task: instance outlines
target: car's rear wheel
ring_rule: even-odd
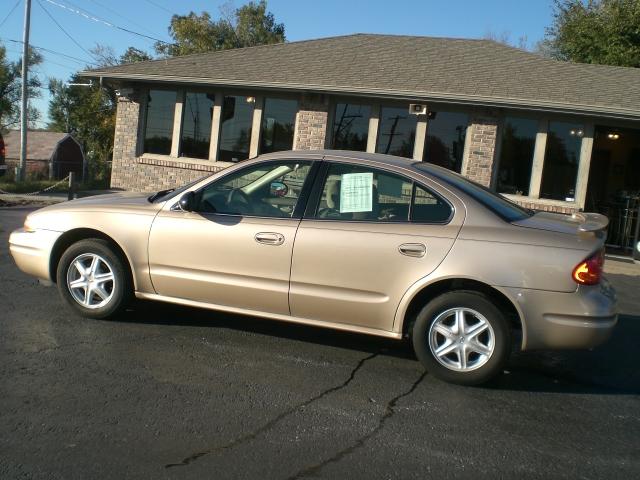
[[[124,309],[130,298],[132,289],[129,272],[123,260],[107,241],[100,239],[87,239],[73,244],[63,254],[57,267],[57,283],[62,298],[77,312],[84,317],[97,318],[109,318]]]
[[[470,291],[452,291],[439,296],[430,301],[417,315],[411,332],[413,345],[416,355],[431,374],[448,382],[466,385],[476,385],[489,381],[501,372],[509,356],[511,347],[511,332],[506,318],[491,300],[482,293]]]

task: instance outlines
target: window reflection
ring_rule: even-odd
[[[148,96],[146,111],[146,118],[144,140],[144,152],[169,155],[171,151],[174,117],[176,98],[176,91],[162,90],[150,90]]]
[[[544,163],[540,193],[539,197],[567,201],[575,201],[575,191],[582,138],[584,131],[584,126],[579,124],[563,122],[549,122]]]
[[[222,122],[220,134],[220,141],[219,160],[229,162],[235,162],[249,158],[249,153],[255,98],[244,96],[225,96],[222,111]]]
[[[295,123],[295,119],[297,111],[297,101],[281,99],[266,98],[263,113],[260,153],[265,153],[292,149]]]
[[[538,120],[508,117],[504,120],[502,136],[500,159],[497,182],[497,191],[501,193],[528,195],[532,170],[533,160],[538,124]]]
[[[332,135],[332,148],[343,150],[366,151],[371,107],[368,105],[359,105],[343,103],[338,103],[336,107],[333,124]]]
[[[457,172],[461,171],[466,132],[468,124],[468,115],[464,113],[446,112],[432,112],[428,120],[427,127],[427,133],[424,157],[425,161],[444,167]]]
[[[394,155],[411,158],[413,153],[418,115],[411,115],[406,107],[383,107],[381,110],[379,133],[377,141],[376,152],[386,154]]]
[[[209,150],[211,134],[211,128],[213,109],[216,96],[212,93],[203,93],[187,92],[185,96],[185,102],[183,108],[183,119],[180,156],[205,159],[209,158]]]

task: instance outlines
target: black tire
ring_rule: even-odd
[[[58,264],[56,277],[59,292],[61,296],[74,311],[85,317],[97,319],[103,319],[115,316],[126,307],[132,296],[132,283],[129,271],[124,260],[107,241],[100,239],[85,239],[72,244],[63,254]],[[103,299],[104,305],[100,305],[100,297],[90,293],[90,299],[95,300],[96,308],[90,308],[82,304],[74,297],[68,285],[67,278],[68,273],[77,259],[85,262],[90,261],[92,255],[99,256],[103,261],[100,263],[102,270],[97,273],[104,273],[108,270],[113,272],[113,282],[104,282],[102,292],[109,293],[108,299]],[[86,289],[82,289],[78,295],[86,297]],[[78,275],[74,269],[72,275]]]
[[[431,300],[418,314],[410,331],[413,347],[417,357],[430,373],[442,380],[452,383],[464,385],[478,385],[489,381],[501,373],[511,351],[511,330],[508,322],[504,315],[488,297],[480,292],[459,290],[445,293]],[[481,334],[469,334],[465,339],[465,334],[460,334],[462,338],[453,340],[431,328],[437,320],[440,326],[447,319],[455,318],[455,313],[451,313],[452,309],[465,309],[464,315],[468,315],[472,322],[471,327],[474,327],[473,321],[477,321],[480,326],[484,320],[490,326]],[[467,356],[454,351],[438,360],[430,343],[437,347],[441,339],[443,348],[450,345],[452,348],[459,343],[469,342],[471,350],[477,343],[470,344],[477,340],[480,345],[493,345],[492,352],[488,354],[480,354],[473,351]],[[468,368],[463,371],[459,370],[462,355],[468,363]],[[483,318],[476,317],[474,313],[479,313]],[[448,365],[444,363],[458,363],[458,365]],[[479,335],[484,335],[484,341]],[[474,361],[478,366],[473,366]]]

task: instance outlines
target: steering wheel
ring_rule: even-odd
[[[230,207],[235,203],[244,203],[247,211],[249,211],[251,204],[251,200],[249,196],[243,191],[239,188],[234,188],[236,189],[231,189],[227,195],[226,202],[228,207]],[[247,212],[239,212],[242,213],[249,213]]]

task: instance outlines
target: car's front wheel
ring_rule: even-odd
[[[100,239],[86,239],[73,244],[63,254],[58,264],[57,273],[57,283],[62,298],[77,312],[84,317],[97,318],[106,318],[114,315],[123,309],[128,302],[131,295],[131,284],[129,272],[122,259],[107,241]]]
[[[412,342],[416,355],[431,374],[448,382],[466,385],[477,385],[488,381],[500,373],[509,356],[511,348],[511,332],[506,318],[496,305],[484,294],[472,291],[453,291],[438,296],[428,303],[417,315],[412,330]]]

